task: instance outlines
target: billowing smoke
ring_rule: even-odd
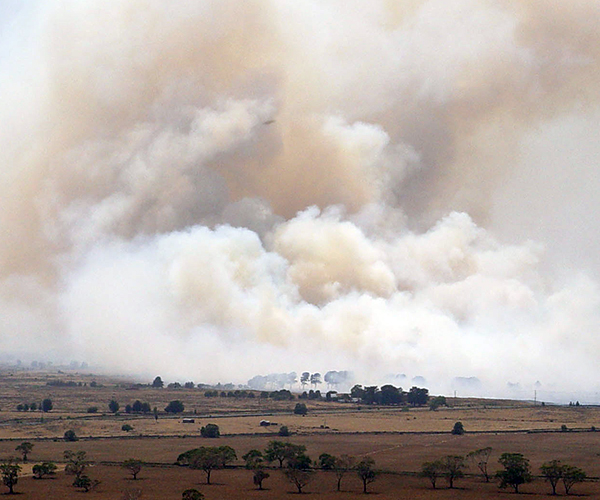
[[[557,391],[599,391],[596,353],[600,347],[600,262],[596,223],[600,147],[596,137],[599,119],[600,3],[587,0],[416,0],[397,2],[382,0],[205,0],[201,1],[113,0],[108,7],[102,1],[4,2],[0,40],[0,336],[5,354],[62,360],[81,359],[108,370],[208,382],[237,381],[270,372],[352,370],[360,381],[382,382],[386,375],[424,376],[433,391],[450,391],[454,377],[478,377],[488,394],[502,394],[509,381],[532,395],[534,387]]]

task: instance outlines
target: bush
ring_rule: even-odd
[[[64,440],[70,442],[74,442],[79,440],[79,439],[74,430],[67,430],[64,434]]]
[[[465,432],[462,422],[456,422],[451,432],[451,434],[456,435],[463,435]]]
[[[127,424],[123,424],[121,428],[122,431],[129,432],[133,430],[133,427],[131,425]]]
[[[306,404],[302,403],[297,403],[295,406],[294,410],[294,414],[301,415],[306,415],[308,411]]]
[[[49,412],[52,410],[53,406],[52,400],[48,398],[47,398],[43,400],[41,404],[41,408],[43,412]]]
[[[184,405],[181,401],[177,400],[174,400],[169,403],[165,408],[165,412],[174,414],[181,413],[184,411]]]
[[[220,431],[218,425],[214,424],[206,424],[208,425],[202,427],[200,432],[202,437],[211,438],[218,438],[220,435]]]
[[[87,413],[97,413],[98,411],[98,407],[96,406],[92,406],[87,408]]]
[[[279,436],[285,437],[290,436],[291,433],[290,432],[287,426],[281,426],[279,430]]]

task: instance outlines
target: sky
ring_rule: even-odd
[[[599,104],[600,2],[585,0],[370,0],[205,0],[201,1],[115,0],[109,4],[89,0],[29,1],[0,2],[0,326],[1,351],[6,360],[86,361],[93,369],[145,378],[159,374],[166,380],[243,383],[255,375],[282,372],[349,370],[360,384],[401,381],[407,390],[414,376],[424,377],[432,392],[532,397],[535,391],[551,399],[599,400],[600,243],[596,219],[600,181]],[[469,376],[481,381],[477,387],[460,385]]]

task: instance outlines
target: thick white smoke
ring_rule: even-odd
[[[80,359],[112,371],[199,381],[244,381],[260,372],[352,370],[359,381],[380,383],[390,374],[424,375],[433,391],[451,391],[454,377],[479,377],[487,394],[503,394],[509,381],[531,396],[534,390],[596,391],[600,295],[596,220],[599,147],[594,134],[599,118],[600,3],[581,0],[519,0],[307,1],[275,0],[116,0],[108,7],[99,1],[64,0],[57,2],[7,2],[0,13],[0,118],[0,336],[5,353],[24,358]]]

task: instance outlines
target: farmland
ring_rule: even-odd
[[[208,499],[283,498],[296,490],[278,470],[271,470],[263,491],[258,491],[252,483],[252,473],[244,468],[240,457],[251,449],[264,449],[271,440],[285,440],[305,446],[309,456],[314,460],[322,453],[373,458],[381,473],[370,488],[379,499],[431,498],[433,493],[440,498],[511,498],[511,490],[499,490],[496,482],[486,483],[469,467],[467,477],[458,481],[454,490],[448,490],[442,479],[434,493],[427,480],[416,476],[424,462],[450,455],[464,455],[479,448],[492,447],[490,470],[498,470],[498,457],[505,452],[523,453],[530,461],[533,473],[538,474],[541,463],[556,459],[580,467],[592,478],[600,477],[600,433],[592,431],[600,422],[600,408],[584,406],[556,406],[496,400],[449,399],[449,408],[373,407],[351,403],[305,401],[309,410],[307,416],[293,415],[295,401],[277,401],[261,398],[206,397],[201,389],[163,388],[135,385],[127,380],[76,373],[4,371],[0,378],[0,459],[18,455],[14,448],[23,441],[34,443],[29,462],[55,461],[60,467],[64,450],[84,451],[93,463],[89,475],[101,482],[89,496],[102,499],[120,498],[125,490],[140,489],[144,498],[180,498],[184,488],[197,488]],[[214,484],[206,485],[203,472],[173,465],[179,454],[193,447],[229,445],[236,450],[238,458],[229,469],[214,471]],[[35,480],[25,466],[16,489],[25,498],[57,499],[85,495],[72,487],[73,478],[60,471],[54,479]],[[335,492],[336,479],[331,472],[318,471],[306,490],[312,498],[362,498],[362,484],[354,473],[344,479],[342,492]],[[117,400],[122,408],[136,400],[147,402],[158,409],[158,414],[109,413],[108,401]],[[138,458],[146,462],[138,480],[133,481],[119,463],[129,458]],[[540,477],[532,483],[524,485],[522,491],[540,498],[549,497],[550,488]],[[53,401],[51,412],[15,410],[19,404],[42,401],[46,397]],[[600,484],[592,480],[575,486],[576,494],[600,495]],[[218,424],[221,434],[219,439],[200,438],[200,428],[209,423]],[[186,408],[184,414],[168,415],[162,411],[171,400],[181,400]],[[462,422],[467,433],[453,436],[450,431],[456,421]],[[64,442],[63,435],[72,429],[80,439],[75,442]],[[46,385],[57,378],[76,382],[71,386]],[[279,437],[278,428],[284,425],[291,431],[291,437]],[[260,419],[267,419],[278,424],[266,427],[259,426]],[[194,423],[183,423],[183,416],[194,419]],[[89,407],[97,407],[96,413],[88,413]]]

